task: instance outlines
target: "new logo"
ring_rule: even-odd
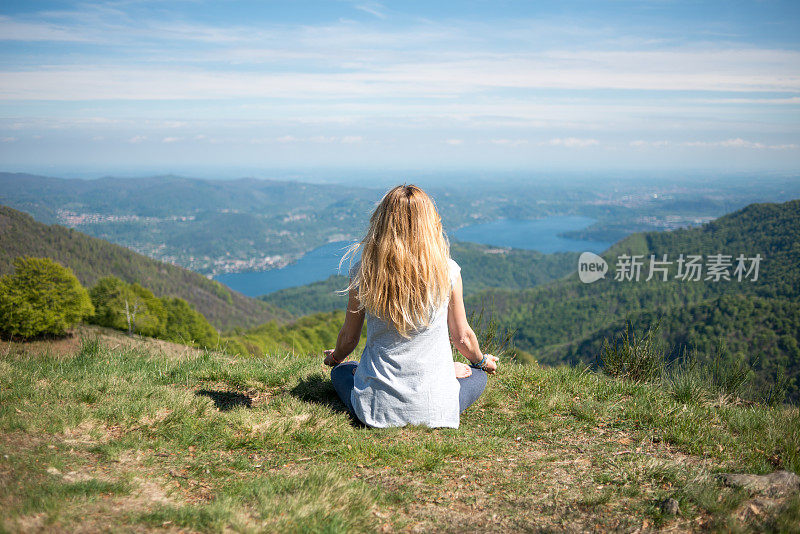
[[[580,280],[584,283],[591,283],[605,277],[608,270],[608,264],[603,258],[591,252],[585,252],[580,255],[578,262],[578,272]]]

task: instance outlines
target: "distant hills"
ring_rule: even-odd
[[[366,179],[363,186],[244,178],[232,180],[197,179],[171,175],[129,178],[67,179],[18,173],[0,172],[0,203],[33,215],[38,221],[48,224],[57,223],[129,248],[150,257],[179,265],[207,275],[273,268],[287,264],[308,251],[332,241],[355,239],[362,235],[370,213],[387,188],[374,186]],[[591,227],[564,235],[613,242],[633,232],[690,225],[727,213],[750,203],[795,198],[800,194],[800,181],[760,177],[757,181],[738,178],[705,180],[700,184],[686,180],[657,180],[647,177],[623,183],[612,180],[565,181],[541,176],[518,181],[486,180],[465,182],[455,179],[426,189],[433,196],[448,232],[472,223],[506,219],[534,219],[557,215],[581,215],[597,220]],[[413,174],[407,181],[417,182]]]
[[[11,263],[15,257],[23,255],[49,257],[72,269],[83,285],[90,286],[103,276],[114,275],[128,282],[136,282],[148,288],[158,296],[178,296],[191,304],[206,317],[213,326],[224,331],[237,326],[250,327],[272,320],[283,322],[290,317],[289,313],[265,302],[247,297],[199,274],[180,267],[154,260],[125,248],[58,225],[47,225],[36,221],[29,215],[5,206],[0,206],[0,274],[9,273],[12,269]]]
[[[208,180],[171,176],[161,176],[137,178],[63,179],[26,174],[0,173],[0,203],[31,214],[42,223],[57,223],[132,249],[151,257],[171,262],[204,274],[213,274],[235,270],[257,270],[285,264],[306,252],[329,241],[351,238],[354,228],[359,228],[379,192],[365,188],[256,179]]]

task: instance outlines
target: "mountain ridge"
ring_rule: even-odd
[[[0,206],[0,274],[11,273],[13,258],[20,256],[46,256],[72,269],[83,286],[91,286],[101,277],[114,275],[129,283],[136,282],[151,290],[158,296],[175,296],[186,300],[208,319],[213,326],[223,331],[236,327],[252,327],[271,320],[283,322],[291,318],[291,314],[270,304],[249,298],[195,272],[150,258],[123,247],[56,224],[48,225],[38,222],[30,215],[6,206]]]

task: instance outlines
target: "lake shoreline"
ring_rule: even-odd
[[[578,215],[560,215],[533,219],[520,219],[502,218],[480,223],[465,225],[448,232],[448,236],[452,241],[469,242],[502,249],[536,250],[545,254],[582,251],[601,252],[613,243],[603,241],[581,240],[561,236],[562,233],[585,229],[595,223],[596,219]],[[352,241],[334,241],[313,249],[285,266],[275,269],[217,274],[213,279],[248,296],[255,297],[266,295],[282,289],[300,286],[324,280],[335,274],[347,274],[347,265],[342,265],[342,272],[338,272],[338,262]]]

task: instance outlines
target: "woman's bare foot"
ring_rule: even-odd
[[[471,376],[473,370],[468,366],[460,362],[454,362],[455,373],[457,378],[465,378]]]

